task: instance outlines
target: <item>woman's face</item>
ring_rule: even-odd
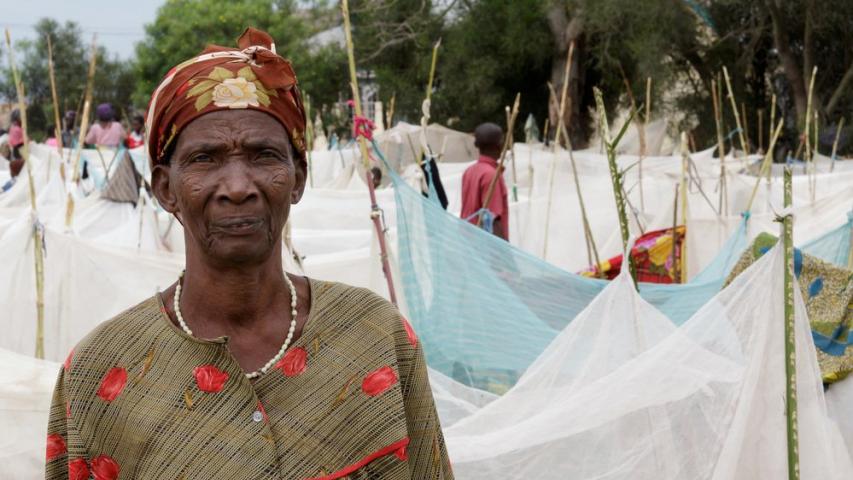
[[[259,110],[217,110],[193,120],[180,133],[169,165],[157,165],[152,173],[155,194],[165,209],[176,216],[185,228],[187,254],[200,257],[221,266],[255,264],[267,260],[279,247],[282,230],[288,218],[290,206],[300,200],[305,186],[306,170],[305,161],[297,160],[285,128],[271,116]]]

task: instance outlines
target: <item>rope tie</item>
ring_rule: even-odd
[[[496,217],[491,211],[485,208],[482,208],[477,211],[464,219],[469,222],[473,219],[479,217],[480,219],[480,227],[484,230],[490,233],[493,233],[494,221]]]
[[[369,141],[373,141],[373,131],[376,127],[373,121],[363,116],[354,114],[353,117],[353,138],[363,137]],[[354,101],[351,99],[347,101],[347,105],[354,108]]]
[[[774,211],[775,217],[774,222],[783,222],[785,219],[790,217],[792,220],[794,217],[794,210],[792,206],[788,206],[777,212]]]
[[[42,252],[45,258],[47,255],[46,249],[45,234],[45,227],[43,223],[41,223],[36,214],[36,213],[31,211],[31,219],[34,233],[41,239]]]

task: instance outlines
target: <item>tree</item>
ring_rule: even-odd
[[[168,70],[175,65],[198,54],[210,43],[233,47],[240,35],[249,25],[266,31],[275,39],[277,52],[292,62],[302,89],[316,98],[337,97],[337,92],[348,85],[346,74],[346,56],[340,48],[331,47],[309,51],[305,44],[307,38],[327,26],[326,14],[330,8],[322,2],[317,2],[314,10],[300,8],[296,0],[236,0],[225,2],[213,0],[172,0],[160,7],[154,22],[146,26],[146,37],[137,47],[136,73],[138,77],[134,98],[137,104],[146,104],[153,90]]]
[[[33,138],[40,139],[47,135],[47,127],[54,122],[53,105],[49,79],[47,37],[51,37],[56,85],[61,118],[64,111],[80,109],[85,88],[89,57],[90,43],[84,41],[80,27],[75,22],[67,22],[63,25],[49,18],[43,18],[35,25],[36,37],[32,40],[22,40],[15,43],[17,65],[26,91],[28,106],[28,127]],[[131,95],[135,81],[129,63],[110,56],[102,46],[97,51],[97,67],[93,92],[93,104],[111,102],[120,112],[131,108]],[[17,99],[10,72],[4,67],[5,79],[0,89],[6,98]]]

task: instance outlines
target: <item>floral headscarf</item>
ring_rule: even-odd
[[[275,43],[268,34],[250,27],[237,39],[239,49],[210,45],[198,56],[181,63],[170,70],[152,95],[147,116],[146,128],[149,133],[147,148],[152,166],[165,161],[165,156],[184,127],[196,118],[210,112],[229,109],[254,109],[270,114],[285,127],[298,157],[305,159],[305,113],[295,74],[289,62],[275,53]]]

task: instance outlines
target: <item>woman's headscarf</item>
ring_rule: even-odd
[[[305,113],[295,74],[289,62],[276,54],[273,39],[265,32],[249,27],[237,41],[238,49],[210,45],[198,56],[180,64],[170,70],[152,95],[147,116],[146,129],[149,135],[147,148],[152,166],[166,161],[166,156],[182,129],[194,119],[214,111],[232,109],[252,109],[262,111],[272,116],[284,126],[298,157],[304,160],[305,150]]]
[[[101,103],[96,108],[96,115],[99,121],[107,122],[111,122],[114,118],[114,113],[112,105],[109,103]]]

